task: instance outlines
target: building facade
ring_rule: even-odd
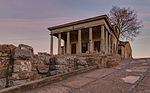
[[[58,54],[60,55],[62,54],[66,55],[77,54],[92,53],[109,54],[111,54],[116,53],[118,46],[117,44],[118,34],[116,29],[115,26],[112,26],[106,14],[101,16],[99,16],[82,20],[65,24],[52,27],[49,27],[48,30],[50,30],[51,41],[50,46],[50,53],[53,54],[53,47],[54,49],[53,42],[54,44],[53,39],[54,36],[58,38]],[[63,43],[61,43],[62,39],[64,41],[64,45],[60,45]]]
[[[118,47],[118,54],[122,55],[121,56],[121,58],[132,58],[132,49],[129,42],[125,41],[127,42],[120,41]]]

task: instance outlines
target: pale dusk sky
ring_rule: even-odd
[[[116,5],[120,7],[129,7],[137,12],[139,20],[143,21],[144,28],[140,29],[141,33],[140,35],[135,38],[135,39],[131,44],[133,52],[133,57],[137,58],[138,57],[150,57],[150,0],[0,0],[0,44],[13,44],[17,46],[19,45],[17,44],[26,44],[32,46],[34,49],[35,53],[40,52],[49,52],[49,47],[50,43],[49,36],[49,32],[47,28],[53,26],[62,24],[79,20],[97,16],[107,14],[112,7]],[[54,46],[57,46],[57,40],[55,37],[54,42],[55,40]],[[53,47],[55,48],[55,53],[57,53],[57,47]]]

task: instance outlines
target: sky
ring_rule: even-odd
[[[19,45],[17,44],[25,44],[29,45],[33,47],[35,53],[40,52],[50,52],[50,39],[49,32],[47,28],[53,26],[75,21],[88,18],[106,14],[108,14],[110,9],[114,6],[123,7],[130,7],[130,8],[135,10],[138,16],[138,19],[143,21],[143,23],[144,27],[139,30],[141,31],[140,35],[135,38],[131,43],[133,53],[133,57],[136,58],[150,57],[150,0],[0,0],[0,44],[13,44],[17,46]],[[54,42],[54,53],[57,53],[57,40],[55,37]]]

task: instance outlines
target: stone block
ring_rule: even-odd
[[[0,43],[0,51],[1,53],[12,54],[10,52],[17,47],[13,46],[15,45],[9,44],[11,45],[6,44],[2,44],[2,46]]]
[[[62,70],[66,69],[66,66],[64,65],[52,65],[51,64],[50,69],[55,70]]]
[[[56,70],[52,70],[54,71],[50,71],[50,75],[52,76],[58,74],[58,71]]]
[[[18,85],[31,81],[27,79],[25,80],[15,80],[11,81],[13,86],[14,86]]]
[[[56,57],[55,64],[58,65],[66,65],[67,63],[65,59],[65,58],[58,57],[57,59]]]
[[[85,60],[78,60],[77,63],[77,65],[81,65],[82,66],[87,65],[87,61]]]
[[[15,60],[14,63],[14,70],[13,68],[14,72],[23,72],[24,71],[31,72],[32,68],[32,64],[30,60]]]
[[[26,72],[20,72],[18,73],[12,73],[12,79],[15,80],[20,80],[29,79],[30,77],[30,73]]]
[[[21,44],[12,52],[12,57],[13,55],[14,59],[28,59],[33,58],[33,54],[34,56],[33,52],[33,48],[27,45]]]
[[[6,78],[1,78],[0,81],[0,89],[1,89],[5,88],[6,82]]]

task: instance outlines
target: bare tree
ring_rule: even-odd
[[[119,42],[120,38],[122,40],[133,40],[141,31],[138,30],[144,25],[142,25],[142,21],[139,21],[137,17],[137,13],[133,10],[132,10],[129,8],[122,8],[115,6],[113,6],[108,15],[110,19],[111,23],[117,27],[119,39],[118,40]]]

